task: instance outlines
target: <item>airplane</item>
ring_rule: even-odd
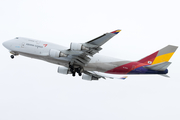
[[[14,56],[20,55],[33,58],[43,60],[55,64],[59,65],[57,72],[63,74],[72,74],[72,76],[76,76],[76,72],[80,77],[81,75],[83,80],[98,80],[101,78],[108,78],[115,79],[113,78],[122,79],[126,79],[128,76],[122,77],[110,76],[113,75],[125,75],[136,74],[140,75],[145,74],[157,74],[167,76],[168,70],[168,66],[172,63],[168,61],[172,56],[178,47],[177,46],[169,45],[139,60],[135,61],[123,60],[115,58],[104,56],[97,54],[102,48],[101,46],[113,37],[118,34],[121,30],[115,30],[115,31],[104,34],[96,38],[84,43],[70,43],[70,47],[66,47],[52,43],[47,42],[39,40],[32,39],[21,37],[17,37],[13,39],[3,42],[3,46],[9,50],[12,55],[10,56],[13,60]]]

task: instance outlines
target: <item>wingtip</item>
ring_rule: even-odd
[[[110,33],[117,34],[122,30],[119,29],[117,30],[116,30]]]
[[[129,76],[123,76],[125,77],[121,77],[120,79],[124,80]]]

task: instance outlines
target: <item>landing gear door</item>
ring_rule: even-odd
[[[25,43],[24,42],[21,44],[21,48],[24,48],[25,47]]]

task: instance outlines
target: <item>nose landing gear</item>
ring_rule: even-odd
[[[9,56],[12,58],[10,59],[14,59],[14,55]]]
[[[19,53],[11,51],[10,50],[11,55],[10,56],[11,59],[14,59],[14,56],[18,56],[19,54]]]

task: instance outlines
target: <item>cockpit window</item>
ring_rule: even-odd
[[[19,39],[17,36],[15,39]]]

